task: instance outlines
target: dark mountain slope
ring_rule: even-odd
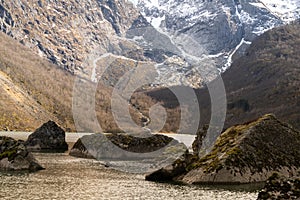
[[[229,105],[228,107],[226,125],[228,126],[233,124],[240,123],[256,118],[265,113],[274,113],[279,118],[294,125],[296,128],[300,128],[300,47],[300,25],[299,22],[272,30],[264,34],[253,42],[246,55],[235,62],[229,70],[222,75],[226,88]]]

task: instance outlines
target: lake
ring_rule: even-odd
[[[83,159],[71,157],[66,153],[53,154],[47,153],[34,153],[36,159],[47,169],[34,173],[0,173],[0,199],[94,199],[164,199],[195,199],[212,200],[216,199],[225,200],[237,199],[246,200],[253,200],[257,198],[257,191],[251,191],[252,189],[249,185],[240,187],[218,186],[198,186],[176,185],[164,183],[159,183],[149,182],[144,180],[145,174],[133,174],[117,171],[103,166],[100,161]],[[17,133],[13,136],[20,139],[26,139],[27,133]],[[76,135],[67,136],[67,141],[73,143],[77,136]],[[1,133],[0,135],[7,135],[11,136],[15,133]]]

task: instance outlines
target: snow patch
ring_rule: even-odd
[[[227,70],[231,65],[233,62],[232,58],[233,56],[243,44],[247,44],[250,45],[251,43],[250,41],[246,41],[244,40],[246,39],[242,38],[241,42],[237,45],[235,49],[230,53],[227,59],[227,62],[222,69],[223,72]]]

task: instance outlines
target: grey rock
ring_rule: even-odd
[[[105,162],[104,164],[109,167],[124,171],[143,173],[156,170],[170,164],[177,159],[187,151],[187,147],[183,144],[169,137],[161,135],[152,135],[149,137],[141,136],[143,137],[134,136],[127,134],[109,134],[105,135],[101,134],[94,134],[92,135],[84,136],[78,140],[70,151],[69,155],[76,157],[96,159]]]
[[[12,139],[14,138],[6,137],[0,137],[0,170],[7,171],[22,171],[24,170],[33,172],[36,171],[44,169],[37,161],[33,156],[26,148],[23,141],[19,141]]]
[[[300,150],[300,132],[289,125],[281,122],[272,115],[265,115],[257,120],[241,125],[234,126],[228,129],[219,136],[214,145],[211,152],[203,156],[199,157],[200,154],[188,157],[180,161],[175,161],[172,168],[168,167],[149,175],[147,179],[157,181],[157,174],[162,174],[169,180],[177,181],[189,184],[201,184],[205,183],[222,184],[228,183],[232,184],[249,183],[264,182],[275,172],[283,173],[286,176],[295,175],[300,168],[299,160]],[[184,168],[181,173],[176,174],[178,163]],[[161,178],[159,181],[163,181]]]
[[[276,173],[275,173],[267,180],[266,184],[263,189],[259,192],[258,199],[259,200],[266,200],[273,199],[271,200],[290,199],[300,199],[300,174],[290,177],[284,176],[280,174]]]
[[[60,152],[67,151],[68,149],[68,145],[65,140],[65,131],[61,128],[54,122],[50,121],[44,124],[29,136],[25,144],[28,150],[33,151],[45,151]]]

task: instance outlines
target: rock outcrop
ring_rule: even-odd
[[[277,173],[274,173],[267,181],[265,186],[263,190],[260,193],[259,191],[258,200],[267,200],[271,199],[274,200],[279,199],[277,200],[286,199],[300,199],[300,174],[298,174],[298,176],[289,177],[283,176]]]
[[[169,137],[161,135],[150,135],[141,137],[125,134],[95,134],[84,136],[78,140],[70,151],[70,155],[76,157],[97,159],[98,160],[106,162],[106,165],[120,170],[143,173],[156,170],[171,163],[182,155],[187,151],[187,147],[183,144]],[[112,161],[122,161],[121,163],[117,163],[117,165],[109,164]],[[132,163],[130,164],[126,164],[126,160]],[[132,169],[128,169],[130,165]]]
[[[263,182],[276,171],[288,176],[295,174],[300,165],[299,161],[300,157],[300,133],[289,125],[278,120],[272,115],[265,115],[257,120],[241,125],[234,126],[228,129],[219,136],[213,147],[211,152],[200,158],[194,155],[194,160],[190,161],[181,160],[185,166],[184,173],[172,178],[172,180],[178,181],[190,184],[213,183],[215,184],[228,183],[236,184],[241,183]],[[177,164],[175,162],[173,166]]]
[[[28,137],[28,139],[25,143],[26,146],[28,150],[33,151],[47,151],[60,152],[67,151],[68,149],[68,145],[65,140],[65,131],[61,128],[54,122],[52,121],[48,121],[48,122],[44,124]]]
[[[89,1],[81,1],[70,0],[62,2],[58,1],[38,1],[30,2],[22,0],[17,2],[13,1],[0,2],[0,30],[11,36],[32,49],[39,55],[48,59],[55,64],[67,70],[84,76],[87,71],[89,66],[84,66],[87,55],[93,51],[95,47],[101,47],[101,54],[113,52],[117,55],[124,55],[132,58],[136,58],[142,56],[142,52],[131,42],[125,40],[122,36],[131,25],[133,21],[140,15],[130,2],[121,0],[105,1],[99,1],[95,0]]]
[[[0,170],[8,171],[12,170],[13,171],[18,171],[22,170],[35,171],[43,169],[43,168],[36,160],[33,156],[26,148],[23,141],[19,141],[15,140],[12,138],[2,136],[4,137],[0,137]]]

